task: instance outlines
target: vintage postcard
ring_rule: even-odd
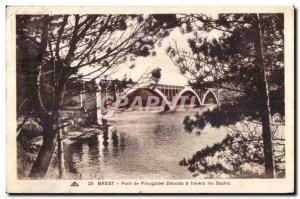
[[[22,7],[7,6],[7,14],[7,133],[7,193],[14,193],[294,193],[295,158],[294,131],[294,7],[288,7],[66,7]]]

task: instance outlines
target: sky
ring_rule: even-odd
[[[156,46],[155,48],[156,56],[141,57],[137,57],[135,62],[135,66],[133,69],[129,69],[130,64],[121,64],[118,71],[112,75],[112,78],[116,78],[121,79],[125,73],[129,77],[134,81],[138,79],[146,70],[149,72],[158,67],[161,68],[161,78],[158,84],[165,84],[172,85],[183,86],[188,84],[188,80],[184,76],[180,75],[179,70],[173,63],[169,57],[166,53],[167,46],[174,44],[175,39],[179,48],[188,48],[188,44],[187,41],[188,37],[191,37],[191,34],[187,34],[183,35],[178,28],[171,31],[169,36],[163,39],[161,47]]]
[[[188,79],[180,74],[179,70],[174,64],[166,53],[167,46],[174,46],[174,42],[176,41],[178,48],[181,49],[189,50],[188,42],[188,38],[192,38],[194,33],[182,34],[179,28],[174,28],[170,33],[170,35],[162,40],[162,44],[160,47],[156,45],[155,49],[156,55],[154,56],[142,57],[137,57],[135,62],[135,66],[133,69],[129,69],[130,64],[121,64],[118,71],[112,75],[112,79],[119,78],[117,79],[122,79],[125,73],[129,77],[135,82],[146,70],[149,72],[158,67],[161,68],[161,78],[158,84],[165,84],[170,85],[183,86],[188,85]],[[221,35],[220,31],[213,30],[208,33],[203,32],[197,36],[205,37],[209,40],[216,39]]]
[[[193,33],[182,34],[179,28],[175,28],[170,31],[170,36],[163,38],[160,46],[156,45],[154,49],[157,55],[154,56],[150,55],[146,57],[136,57],[134,64],[136,66],[130,69],[132,63],[126,62],[118,66],[116,71],[114,68],[114,73],[106,73],[109,75],[108,79],[117,79],[121,80],[125,75],[129,78],[136,82],[145,72],[150,72],[156,68],[161,68],[161,77],[158,83],[163,84],[178,86],[183,86],[188,85],[188,79],[179,73],[179,69],[171,60],[169,56],[167,55],[166,50],[169,45],[174,46],[175,42],[178,48],[181,49],[189,50],[188,38],[193,38]],[[202,32],[198,32],[198,36],[205,37],[209,40],[213,38],[218,38],[220,34],[218,31],[211,31],[208,33]],[[96,69],[91,67],[84,67],[81,72],[86,75]],[[98,73],[94,73],[87,78],[92,78],[98,75]]]

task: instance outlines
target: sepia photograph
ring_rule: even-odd
[[[243,7],[237,9],[228,7],[174,7],[170,9],[161,7],[125,7],[113,8],[95,7],[91,9],[75,7],[9,7],[7,9],[7,49],[7,85],[9,89],[7,97],[7,181],[8,193],[37,193],[41,191],[52,193],[90,193],[201,193],[243,192],[294,193],[294,20],[294,7]],[[53,188],[45,187],[49,181]]]

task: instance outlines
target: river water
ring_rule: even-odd
[[[110,127],[102,133],[83,139],[64,143],[65,168],[66,174],[69,178],[92,179],[175,179],[192,178],[192,173],[188,171],[186,167],[179,166],[178,162],[184,158],[189,159],[194,153],[202,148],[220,141],[224,138],[225,134],[224,129],[218,129],[207,126],[203,132],[199,135],[189,133],[184,130],[183,120],[185,116],[194,114],[190,112],[167,112],[163,113],[151,112],[137,112],[130,112],[116,113],[109,121]],[[208,107],[201,107],[198,111],[202,112]],[[52,170],[57,172],[57,168]]]

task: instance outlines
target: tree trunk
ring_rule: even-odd
[[[268,178],[272,178],[276,177],[275,166],[273,154],[273,148],[271,130],[271,120],[270,115],[268,112],[270,111],[267,111],[262,114],[262,129],[263,129],[262,133],[264,148],[263,146],[264,151],[265,161],[265,177]],[[268,109],[267,107],[264,109]]]
[[[56,141],[56,134],[53,129],[54,128],[44,127],[43,128],[43,133],[44,131],[43,138],[43,142],[36,159],[33,165],[29,175],[28,177],[34,179],[41,178],[45,177],[46,174],[51,161],[53,152],[54,152]]]
[[[57,87],[55,87],[55,96],[52,114],[50,115],[46,118],[40,117],[41,120],[43,124],[42,123],[43,129],[43,142],[40,150],[31,170],[31,171],[28,177],[31,178],[42,178],[46,175],[49,165],[51,161],[54,150],[56,145],[57,137],[61,127],[60,122],[60,112],[63,102],[65,87],[66,86],[62,83]]]
[[[46,175],[55,147],[60,126],[59,122],[60,116],[60,111],[63,104],[63,101],[65,89],[65,84],[68,79],[68,73],[67,69],[61,61],[60,57],[58,56],[60,62],[56,65],[54,77],[54,93],[53,106],[51,111],[45,109],[40,91],[42,87],[40,87],[42,75],[42,62],[47,49],[49,28],[49,24],[52,19],[53,18],[46,15],[42,17],[41,25],[42,29],[41,40],[37,49],[37,53],[35,54],[30,50],[29,46],[26,42],[28,39],[25,32],[26,26],[19,29],[20,41],[19,47],[21,47],[24,54],[24,58],[22,61],[22,66],[26,71],[26,80],[31,103],[34,111],[40,119],[43,130],[43,142],[36,159],[29,174],[28,178],[42,178]],[[67,21],[67,16],[64,17],[64,22],[59,31],[59,32],[63,32],[65,26]],[[68,57],[73,53],[69,50]]]
[[[272,135],[271,126],[271,112],[270,108],[269,89],[264,61],[264,57],[262,37],[262,33],[259,14],[257,14],[255,18],[257,23],[255,24],[256,30],[256,39],[255,44],[256,58],[257,66],[260,72],[259,77],[259,83],[258,87],[259,91],[259,96],[262,101],[261,110],[262,128],[263,146],[265,161],[265,178],[274,178],[276,175],[275,171],[275,167],[273,153]]]
[[[57,137],[57,145],[58,161],[58,166],[59,174],[59,178],[63,178],[64,176],[64,170],[65,172],[64,163],[64,156],[63,149],[62,136],[63,129],[60,129],[58,134]]]

